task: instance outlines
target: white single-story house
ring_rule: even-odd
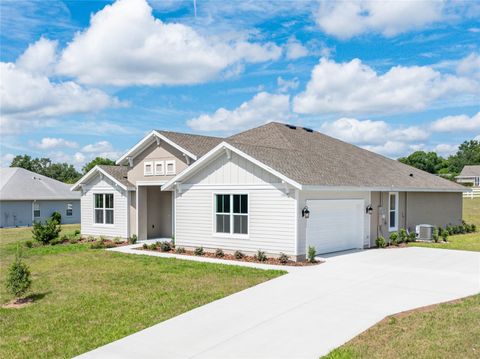
[[[135,234],[141,239],[174,237],[177,246],[188,248],[200,247],[252,253],[261,250],[273,256],[282,252],[296,259],[304,259],[309,246],[314,246],[318,253],[323,253],[374,246],[377,237],[402,228],[413,230],[417,224],[430,224],[438,226],[461,223],[463,186],[303,127],[272,122],[226,138],[202,136],[164,131],[152,131],[119,159],[116,166],[97,166],[75,184],[71,190],[81,191],[82,220],[81,231],[83,235],[128,237]]]
[[[0,169],[0,227],[10,227],[31,226],[34,221],[45,221],[56,211],[60,213],[62,217],[62,223],[67,224],[80,223],[80,194],[76,192],[71,193],[69,185],[48,177],[21,168],[13,167]]]
[[[480,165],[466,165],[462,170],[459,176],[455,177],[457,182],[465,185],[469,185],[473,187],[480,187]]]

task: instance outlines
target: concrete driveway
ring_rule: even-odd
[[[316,358],[341,345],[387,316],[398,312],[480,293],[480,253],[422,248],[369,250],[330,257],[327,262],[318,266],[301,268],[274,280],[264,283],[193,310],[85,354],[81,358],[299,358]]]

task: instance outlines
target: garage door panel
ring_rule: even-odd
[[[363,248],[363,225],[364,221],[363,214],[364,200],[308,200],[307,205],[310,211],[310,217],[307,221],[307,246],[314,246],[318,254],[358,248]]]

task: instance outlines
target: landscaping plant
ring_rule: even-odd
[[[375,243],[376,241],[376,246],[379,248],[385,248],[386,246],[386,241],[384,237],[383,236],[379,236],[376,240]]]
[[[58,211],[54,211],[51,216],[51,219],[55,220],[58,224],[61,224],[61,220],[62,216],[61,215]]]
[[[444,230],[443,229],[441,236],[442,236],[442,240],[445,242],[449,241],[448,240],[448,231]]]
[[[287,255],[282,252],[281,252],[278,258],[280,262],[280,263],[285,264],[287,264],[289,260],[289,256]]]
[[[176,253],[181,254],[185,253],[186,251],[184,247],[177,247],[175,251]]]
[[[138,239],[136,234],[132,234],[129,238],[128,240],[129,244],[136,244],[137,240]]]
[[[399,232],[399,243],[404,243],[408,242],[408,236],[407,232],[405,228],[401,228]]]
[[[54,240],[58,239],[60,231],[61,231],[61,227],[57,221],[51,218],[43,224],[40,222],[34,222],[32,232],[33,238],[37,241],[45,245],[50,244]]]
[[[316,261],[315,257],[316,255],[316,251],[315,247],[311,246],[309,246],[308,249],[307,257],[309,262],[311,263],[315,263]]]
[[[396,245],[394,246],[398,245],[398,234],[397,232],[393,232],[389,234],[390,244],[392,245]]]
[[[168,252],[172,249],[172,245],[171,242],[165,241],[164,241],[160,243],[160,250],[163,252]]]
[[[197,247],[196,249],[195,247],[194,254],[194,255],[201,256],[205,255],[204,254],[204,250],[203,247]]]
[[[266,256],[265,252],[264,252],[260,250],[258,250],[254,257],[256,261],[263,262],[267,260],[267,256]]]
[[[438,228],[434,228],[433,230],[432,237],[433,240],[436,244],[439,240],[439,232]]]
[[[219,258],[223,258],[225,255],[222,249],[218,248],[219,249],[216,249],[215,253],[215,257]]]
[[[416,240],[416,235],[415,231],[411,231],[408,236],[409,243],[410,242],[415,242]]]
[[[246,256],[240,251],[238,250],[234,252],[234,255],[235,259],[240,260],[244,258]]]
[[[27,265],[22,261],[20,249],[17,245],[17,250],[14,261],[11,265],[8,272],[6,283],[6,287],[9,292],[14,295],[17,300],[21,298],[29,289],[31,285],[30,271]]]

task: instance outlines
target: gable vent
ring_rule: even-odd
[[[287,124],[286,125],[287,127],[291,129],[294,129],[294,131],[297,127],[293,125]]]
[[[307,132],[308,132],[312,133],[313,131],[313,129],[305,127],[302,128]]]

